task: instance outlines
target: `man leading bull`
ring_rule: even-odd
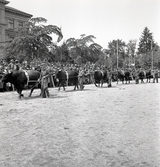
[[[83,82],[84,78],[84,71],[82,67],[80,67],[79,74],[78,75],[78,79],[80,87],[80,90],[83,90],[84,88]]]

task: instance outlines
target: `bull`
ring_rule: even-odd
[[[128,70],[127,70],[123,73],[125,74],[124,77],[126,82],[125,83],[125,84],[130,83],[131,79],[132,81],[133,76],[132,71]]]
[[[109,71],[105,70],[96,70],[94,73],[94,83],[96,87],[100,86],[99,87],[101,86],[102,87],[104,82],[107,82],[108,86],[109,87],[113,86],[111,84],[111,73]]]
[[[121,83],[124,84],[125,76],[125,72],[122,70],[117,70],[114,75],[114,79],[117,81],[117,85],[119,80],[123,82]]]
[[[146,70],[146,78],[147,80],[145,81],[150,83],[151,78],[153,78],[152,73],[151,75],[151,70],[149,69],[150,70]]]
[[[35,88],[36,85],[38,85],[40,77],[40,72],[39,72],[35,70],[30,70],[26,71],[20,70],[16,70],[6,74],[2,77],[2,83],[6,84],[7,83],[9,82],[14,85],[14,86],[16,90],[19,95],[19,98],[23,97],[22,91],[25,87],[26,86],[32,86],[31,89],[29,96],[30,97],[32,93]]]
[[[56,73],[55,78],[57,79],[59,88],[58,89],[59,91],[62,85],[64,90],[65,90],[65,85],[72,84],[74,85],[74,90],[76,90],[76,88],[79,89],[78,84],[78,71],[74,70],[64,71],[66,70],[60,70]]]
[[[138,73],[139,78],[141,81],[141,83],[144,83],[144,79],[146,78],[146,72],[144,70],[140,70],[139,75]]]

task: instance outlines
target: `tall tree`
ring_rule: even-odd
[[[7,56],[12,57],[14,57],[13,56],[17,58],[18,55],[24,55],[23,59],[29,60],[38,59],[44,59],[50,57],[50,52],[49,47],[52,43],[52,39],[51,34],[53,33],[57,35],[58,37],[57,42],[59,42],[63,37],[62,33],[60,28],[54,25],[43,25],[48,22],[47,21],[46,19],[41,17],[36,17],[38,18],[32,18],[30,19],[27,27],[24,27],[18,30],[16,36],[11,42],[6,45],[5,51]],[[21,57],[20,57],[18,58],[23,58]]]
[[[141,41],[139,41],[138,54],[146,54],[152,50],[152,48],[156,47],[155,46],[155,43],[153,37],[153,35],[147,27],[145,27],[139,40]]]
[[[145,27],[143,32],[142,33],[139,43],[138,52],[138,60],[140,65],[146,68],[149,68],[153,66],[157,66],[157,61],[159,61],[159,58],[156,56],[153,55],[157,55],[159,48],[158,44],[154,41],[153,35],[147,27]]]

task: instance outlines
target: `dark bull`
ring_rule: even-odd
[[[69,85],[67,84],[70,83],[74,85],[74,90],[76,90],[76,86],[78,90],[78,72],[75,70],[76,71],[72,70],[68,71],[60,70],[56,73],[56,76],[55,76],[58,81],[59,89],[60,91],[60,87],[63,86],[64,91],[65,89],[65,85]]]
[[[101,71],[103,70],[96,70],[94,73],[94,82],[96,87],[98,87],[98,84],[100,87],[100,83],[102,88],[104,82],[107,82],[108,86],[109,87],[113,86],[111,84],[111,73],[109,71],[105,70]]]
[[[9,82],[14,85],[15,89],[16,89],[18,94],[19,94],[19,98],[21,98],[23,96],[22,91],[23,90],[25,86],[30,86],[28,85],[32,86],[29,96],[31,96],[32,93],[36,86],[37,85],[38,85],[40,77],[40,72],[33,70],[24,71],[22,70],[14,70],[16,71],[12,71],[12,72],[7,74],[2,77],[2,81],[3,83],[7,83]]]

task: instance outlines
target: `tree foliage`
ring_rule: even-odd
[[[67,39],[58,49],[54,47],[53,49],[52,47],[52,53],[56,53],[57,57],[57,60],[63,60],[78,63],[85,63],[89,61],[92,62],[97,62],[102,54],[103,54],[102,49],[102,47],[98,44],[94,42],[95,37],[93,35],[89,35],[87,36],[84,34],[82,34],[79,39],[71,38]],[[65,50],[64,52],[64,47],[61,47],[64,46],[65,46]],[[63,49],[63,53],[62,51]]]
[[[110,59],[109,62],[111,62],[111,68],[116,68],[118,64],[118,68],[119,67],[123,67],[124,63],[124,59],[126,55],[125,52],[125,47],[126,45],[124,41],[118,39],[116,40],[112,40],[112,41],[108,43],[108,49],[110,54],[109,59]],[[117,62],[118,60],[118,63]]]
[[[63,37],[62,33],[60,28],[54,25],[46,25],[47,21],[46,19],[41,17],[36,18],[31,18],[27,26],[18,30],[16,35],[14,39],[6,45],[5,51],[7,58],[17,58],[20,60],[27,60],[31,61],[35,59],[39,59],[43,60],[46,59],[52,61],[57,61],[65,63],[68,62],[72,62],[80,64],[83,63],[92,62],[98,64],[102,64],[108,67],[113,69],[118,67],[122,68],[125,67],[129,67],[134,64],[138,67],[143,66],[148,68],[151,67],[152,58],[151,55],[153,55],[153,65],[160,68],[160,48],[153,39],[153,35],[147,27],[145,27],[139,40],[138,50],[136,53],[136,46],[137,40],[131,40],[127,43],[120,39],[109,41],[107,49],[103,48],[97,43],[94,42],[95,36],[82,34],[78,39],[74,38],[70,38],[65,41],[60,45],[57,44]],[[57,42],[53,43],[51,35],[53,32],[57,37]]]
[[[137,59],[139,65],[144,67],[146,68],[150,68],[152,63],[153,60],[153,65],[157,67],[158,65],[160,55],[159,52],[159,47],[154,40],[153,35],[147,27],[145,27],[140,38],[138,49],[137,56],[138,54]]]
[[[153,37],[153,35],[147,27],[145,27],[139,40],[141,41],[139,41],[138,54],[145,54],[151,51],[151,49],[155,47],[155,43]]]
[[[27,26],[22,28],[18,30],[16,35],[14,39],[9,43],[6,46],[5,50],[6,56],[10,58],[15,57],[15,58],[19,57],[19,59],[31,60],[36,59],[42,59],[49,58],[51,55],[49,48],[49,47],[52,43],[52,39],[51,34],[53,33],[57,35],[58,37],[57,42],[59,42],[63,37],[62,33],[60,28],[54,25],[44,25],[47,21],[47,20],[41,17],[36,17],[38,18],[31,18]]]

